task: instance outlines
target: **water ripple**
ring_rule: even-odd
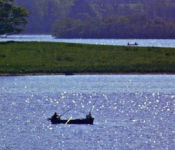
[[[96,150],[107,149],[125,149],[130,150],[134,149],[145,150],[151,149],[164,150],[172,150],[175,146],[175,103],[174,84],[175,76],[158,76],[150,75],[146,76],[142,75],[138,76],[133,75],[123,76],[99,76],[76,76],[68,78],[65,76],[28,77],[16,77],[0,78],[1,82],[5,80],[1,86],[0,97],[1,102],[0,105],[0,149],[4,150],[9,149],[21,150],[26,149],[44,149],[48,150],[63,149],[61,150],[74,149],[78,150],[85,149],[92,149]],[[65,114],[62,118],[83,118],[89,111],[96,99],[97,101],[91,115],[95,117],[94,125],[52,125],[47,119],[55,112],[62,113],[74,106],[72,110]],[[72,78],[80,81],[78,86],[75,82],[71,82]],[[105,85],[101,92],[98,90],[103,86],[105,77],[106,79]],[[58,87],[56,83],[60,83],[60,79],[65,81]],[[128,85],[133,87],[131,91],[127,90]],[[36,80],[40,82],[40,84],[36,84]],[[157,82],[162,82],[158,86]],[[83,84],[83,88],[79,87]],[[76,87],[76,89],[70,87]]]

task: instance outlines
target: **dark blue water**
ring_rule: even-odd
[[[1,150],[62,150],[119,150],[174,150],[175,146],[175,75],[86,75],[64,76],[60,75],[58,76],[35,76],[13,77],[0,77],[0,146]],[[91,114],[95,117],[94,125],[53,125],[47,120],[55,111],[61,114],[73,106],[75,106],[72,110],[61,117],[64,118],[83,118],[89,111],[92,105],[97,98],[97,102]]]

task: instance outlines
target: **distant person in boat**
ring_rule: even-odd
[[[92,116],[90,112],[88,113],[90,114],[86,115],[86,119],[91,118],[92,118]]]
[[[138,45],[138,43],[136,42],[132,44],[131,44],[128,42],[127,46],[128,44],[128,46],[131,45],[131,46],[134,45]]]
[[[53,116],[52,115],[52,119],[56,119],[60,120],[60,118],[61,116],[55,112]]]

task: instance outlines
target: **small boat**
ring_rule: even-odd
[[[63,113],[60,115],[55,112],[53,116],[50,118],[48,118],[48,121],[51,121],[52,124],[86,124],[93,125],[94,119],[94,118],[91,114],[91,112],[94,107],[96,102],[97,102],[97,97],[93,104],[90,110],[88,115],[86,115],[86,118],[72,119],[72,117],[68,119],[61,119],[61,115],[62,116],[73,108],[74,108],[74,106],[67,110]],[[101,93],[101,89],[102,91],[103,85],[100,90]]]
[[[127,45],[130,46],[137,46],[139,44],[135,42],[136,43],[129,43],[129,41]]]
[[[64,119],[66,120],[60,118],[62,117],[55,112],[53,116],[50,118],[47,119],[50,120],[52,124],[87,124],[92,125],[94,120],[94,119],[91,114],[90,112],[87,116],[86,114],[86,118],[74,119],[70,118],[68,119]]]

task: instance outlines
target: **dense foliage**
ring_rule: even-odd
[[[29,19],[29,25],[27,29],[27,33],[52,33],[54,36],[62,38],[175,38],[175,0],[63,0],[65,1],[59,0],[23,0],[21,3],[21,0],[16,0],[17,4],[27,7],[32,13]]]
[[[24,30],[25,26],[27,23],[26,17],[29,15],[29,11],[28,13],[25,8],[18,6],[13,5],[14,0],[0,0],[0,35],[6,35],[19,33]]]
[[[74,19],[70,18],[62,19],[59,20],[55,23],[54,32],[53,32],[56,37],[69,38],[75,38],[73,37],[80,38],[175,38],[175,23],[172,21],[164,21],[163,19],[159,18],[155,18],[152,20],[148,19],[146,16],[134,15],[136,16],[132,16],[122,17],[124,16],[116,17],[108,17],[100,19],[90,19],[87,21],[83,21],[79,19]]]

